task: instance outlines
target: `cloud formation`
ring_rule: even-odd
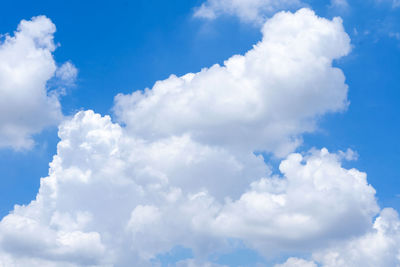
[[[288,253],[313,253],[311,261],[291,257],[283,266],[316,266],[316,261],[331,266],[349,258],[356,260],[353,255],[367,256],[368,247],[358,252],[365,239],[387,236],[387,242],[375,242],[383,255],[398,250],[397,235],[398,219],[392,210],[383,210],[374,224],[373,219],[379,212],[375,197],[375,190],[368,184],[365,173],[342,167],[342,160],[355,158],[353,151],[332,153],[324,149],[302,153],[291,153],[299,143],[302,133],[315,129],[318,117],[328,112],[343,111],[347,106],[347,89],[344,76],[340,69],[332,67],[332,60],[348,54],[351,43],[338,18],[331,20],[320,18],[307,8],[294,13],[282,12],[267,21],[263,28],[263,39],[244,55],[237,55],[227,60],[223,66],[216,65],[200,72],[157,82],[152,89],[116,97],[114,110],[121,125],[91,111],[82,111],[60,125],[57,152],[50,164],[49,175],[41,179],[40,188],[35,200],[25,206],[16,205],[13,211],[0,221],[0,266],[97,266],[152,266],[158,263],[157,256],[179,246],[191,249],[195,258],[178,262],[176,266],[219,266],[210,262],[209,255],[234,250],[235,239],[266,257]],[[280,165],[280,174],[272,174],[261,155],[255,151],[271,152],[284,157]],[[342,244],[354,249],[354,253],[344,249]]]
[[[318,263],[324,267],[337,267],[360,266],[370,267],[379,266],[398,266],[400,263],[400,222],[398,213],[393,208],[386,208],[381,211],[379,216],[376,218],[372,228],[368,230],[366,234],[336,243],[330,247],[326,249],[317,250],[312,256],[313,260],[309,261],[296,258],[291,258],[281,265],[275,265],[278,267],[294,267],[299,266],[303,267],[307,266],[314,267]]]
[[[0,147],[11,147],[17,149],[30,148],[33,144],[32,135],[38,133],[46,127],[58,124],[62,118],[62,114],[59,99],[56,91],[49,92],[47,82],[57,73],[65,72],[67,67],[71,73],[76,72],[75,67],[70,63],[65,64],[58,69],[54,60],[52,53],[57,48],[53,40],[53,35],[56,29],[54,24],[47,18],[43,16],[38,16],[29,21],[23,20],[19,25],[17,30],[13,36],[9,35],[4,35],[0,47]],[[69,81],[74,80],[74,75],[70,75]]]
[[[225,61],[223,67],[217,64],[198,73],[190,73],[180,77],[172,76],[165,80],[156,82],[151,90],[136,91],[129,95],[120,95],[116,96],[114,109],[118,120],[126,125],[126,129],[132,134],[149,140],[153,140],[173,135],[178,136],[188,134],[198,143],[216,145],[233,150],[272,152],[279,156],[284,156],[295,149],[301,142],[301,134],[315,130],[316,119],[325,113],[341,111],[347,109],[347,87],[344,76],[341,70],[332,66],[332,61],[349,53],[350,49],[350,40],[343,28],[341,18],[335,18],[331,21],[317,17],[313,12],[307,9],[301,9],[295,14],[279,13],[265,23],[262,29],[263,39],[244,55],[236,55]]]
[[[297,8],[303,5],[300,0],[206,0],[201,6],[195,9],[194,17],[209,19],[214,19],[219,16],[224,15],[230,15],[237,16],[241,21],[262,24],[265,20],[265,15],[271,15],[276,12],[282,10],[292,8]]]
[[[260,169],[267,168],[262,159],[251,154],[246,159],[250,164],[231,155],[220,158],[217,166],[211,164],[216,157],[213,150],[189,149],[196,143],[183,137],[179,143],[174,137],[149,143],[131,136],[118,125],[111,122],[109,117],[103,117],[90,111],[79,113],[60,127],[58,152],[50,166],[49,176],[41,180],[40,190],[35,200],[27,206],[18,206],[0,222],[0,245],[4,253],[19,265],[21,260],[32,258],[57,267],[65,262],[74,265],[107,265],[127,266],[133,262],[145,267],[159,253],[167,251],[178,245],[193,249],[195,255],[201,258],[217,251],[229,249],[229,239],[239,239],[252,248],[267,256],[273,251],[277,254],[284,251],[311,251],[333,241],[364,233],[370,227],[371,219],[378,210],[374,197],[375,191],[366,181],[366,175],[354,169],[346,170],[340,166],[341,157],[326,150],[316,151],[304,157],[299,154],[292,154],[280,164],[282,177],[258,174],[259,179],[253,182],[238,199],[217,200],[208,190],[225,187],[224,182],[196,187],[202,174],[195,174],[198,165],[206,162],[206,166],[215,170],[207,179],[218,179],[220,174],[234,173],[229,183],[241,183],[239,176],[235,181],[235,173],[249,173],[255,165]],[[185,177],[186,183],[197,189],[192,192],[176,178],[180,175]],[[165,147],[166,155],[155,147]],[[159,150],[161,155],[155,155]]]

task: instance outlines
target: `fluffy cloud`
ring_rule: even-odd
[[[280,164],[280,170],[283,176],[262,179],[251,184],[251,190],[245,193],[235,202],[225,204],[215,220],[219,232],[229,236],[245,240],[249,246],[253,247],[267,255],[273,255],[275,251],[292,250],[298,252],[302,249],[306,251],[327,245],[331,240],[364,233],[371,225],[371,219],[378,211],[374,196],[376,191],[366,183],[366,175],[354,169],[347,170],[340,167],[340,162],[337,155],[328,153],[325,148],[320,151],[316,151],[304,158],[299,154],[292,154]]]
[[[102,265],[113,264],[124,267],[133,262],[145,267],[159,253],[165,252],[178,245],[191,248],[196,256],[202,258],[221,249],[229,249],[229,240],[233,238],[243,240],[248,246],[268,255],[272,250],[276,252],[299,250],[299,244],[311,244],[303,250],[309,251],[330,241],[361,234],[368,229],[372,217],[377,211],[373,188],[367,184],[365,174],[353,169],[347,170],[340,166],[340,155],[327,153],[326,149],[313,152],[304,158],[299,154],[291,154],[280,166],[283,177],[255,174],[254,178],[262,178],[253,182],[243,194],[235,200],[228,198],[219,201],[208,190],[225,187],[227,183],[241,185],[240,176],[233,175],[226,183],[197,185],[203,174],[194,172],[199,161],[209,160],[209,165],[215,158],[213,151],[202,152],[200,157],[198,150],[186,149],[195,143],[182,137],[182,142],[163,140],[156,141],[157,146],[164,146],[171,154],[148,160],[154,153],[154,144],[132,137],[118,125],[111,122],[109,118],[88,111],[78,113],[74,118],[61,126],[59,133],[61,140],[58,146],[58,152],[50,166],[49,176],[41,180],[40,190],[35,200],[27,206],[18,206],[0,222],[0,246],[6,256],[17,262],[30,258],[50,264]],[[218,179],[221,173],[246,173],[258,165],[260,169],[266,168],[265,163],[250,153],[247,158],[224,157],[219,160],[220,164],[206,179]],[[186,169],[186,175],[182,174],[188,184],[193,183],[193,187],[187,187],[174,177]],[[231,159],[243,167],[235,169]],[[168,169],[164,167],[167,158]]]
[[[17,205],[0,223],[0,266],[80,266],[151,266],[158,263],[157,256],[179,246],[191,249],[195,258],[178,262],[177,266],[219,266],[209,262],[209,255],[234,249],[232,240],[237,240],[269,257],[283,253],[311,253],[324,248],[334,250],[333,244],[361,239],[373,229],[372,219],[379,211],[375,198],[375,190],[367,183],[366,174],[354,169],[344,169],[340,161],[356,157],[350,152],[329,153],[326,149],[288,155],[280,164],[280,174],[273,175],[262,157],[253,151],[266,151],[284,155],[294,149],[302,132],[314,130],[316,119],[325,113],[343,110],[347,105],[347,89],[342,71],[332,67],[332,60],[349,53],[349,39],[342,26],[340,19],[327,20],[318,17],[310,10],[303,9],[295,13],[278,13],[263,26],[264,39],[245,55],[232,57],[222,66],[216,65],[199,73],[170,78],[156,83],[152,89],[116,97],[115,111],[122,126],[91,111],[82,111],[60,125],[57,152],[50,164],[49,176],[41,179],[40,188],[35,200],[24,206]],[[282,266],[314,265],[301,259],[291,258]]]
[[[55,78],[56,77],[62,82],[68,85],[70,85],[74,83],[76,79],[78,72],[74,65],[70,62],[66,62],[58,68],[55,74]]]
[[[130,133],[149,140],[153,140],[173,135],[189,134],[194,140],[203,144],[217,145],[237,150],[274,152],[277,156],[284,156],[298,146],[301,142],[300,134],[314,130],[316,118],[326,113],[344,110],[347,106],[347,87],[344,76],[341,70],[332,66],[332,61],[345,55],[350,51],[350,40],[343,28],[341,18],[335,18],[331,21],[318,17],[309,9],[302,9],[295,13],[279,13],[266,22],[262,30],[264,38],[244,55],[236,55],[225,61],[223,66],[215,65],[198,73],[190,73],[180,77],[172,76],[165,80],[157,82],[151,90],[136,91],[129,95],[120,95],[116,97],[115,112],[119,121],[123,122]]]
[[[396,211],[390,208],[382,209],[380,216],[376,219],[372,229],[367,233],[361,237],[355,238],[347,242],[338,244],[334,247],[315,254],[314,258],[326,267],[364,266],[366,267],[381,266],[400,266],[400,222],[398,214]]]
[[[209,19],[213,19],[223,14],[232,15],[238,16],[240,20],[247,22],[260,23],[264,21],[266,15],[270,15],[280,10],[290,8],[300,7],[303,3],[299,0],[208,0],[195,10],[194,16],[197,17]]]
[[[316,263],[324,267],[336,267],[359,266],[371,267],[378,266],[399,266],[400,262],[400,220],[397,212],[391,208],[385,208],[375,220],[373,227],[368,230],[366,234],[345,241],[339,242],[327,249],[324,249],[314,253],[313,257],[314,261],[306,261],[302,259],[292,258],[285,263],[277,266],[293,267],[296,266],[317,266]]]
[[[57,125],[62,118],[59,100],[56,91],[48,92],[47,83],[56,73],[64,73],[61,78],[66,77],[66,71],[69,70],[69,81],[73,81],[74,75],[71,74],[77,71],[71,63],[64,64],[58,71],[52,53],[56,47],[53,40],[53,35],[56,29],[54,24],[47,18],[42,16],[32,18],[30,21],[22,20],[13,36],[5,35],[3,40],[0,45],[0,147],[28,148],[33,145],[32,135],[39,132],[44,128],[51,125]]]

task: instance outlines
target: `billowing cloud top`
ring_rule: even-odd
[[[52,55],[56,47],[53,40],[53,35],[56,29],[55,25],[47,18],[43,16],[35,17],[30,21],[22,20],[13,36],[5,35],[4,40],[0,44],[0,147],[27,148],[31,147],[33,143],[31,135],[40,132],[44,127],[58,124],[62,118],[59,100],[56,92],[49,93],[47,89],[47,83],[56,73],[57,67]],[[74,74],[70,75],[69,80],[73,80],[76,73],[75,67],[69,62],[69,68]]]
[[[312,253],[312,259],[290,258],[280,266],[315,266],[318,262],[330,266],[346,266],[341,263],[352,262],[353,266],[368,266],[361,263],[398,263],[399,237],[399,222],[396,211],[390,209],[380,212],[375,199],[375,191],[367,182],[365,173],[342,167],[342,160],[352,157],[352,153],[331,153],[324,149],[311,151],[304,154],[290,153],[298,144],[301,133],[313,130],[317,116],[345,109],[347,105],[347,89],[343,73],[332,65],[332,60],[348,54],[350,41],[338,18],[330,20],[320,18],[307,8],[294,13],[284,12],[274,16],[263,26],[263,40],[243,56],[237,55],[227,60],[223,66],[216,65],[199,73],[170,78],[156,83],[152,89],[116,97],[115,111],[122,126],[91,111],[82,111],[60,125],[57,153],[51,163],[48,177],[43,178],[36,199],[26,206],[18,206],[0,222],[0,266],[151,266],[157,263],[157,255],[179,246],[190,248],[196,258],[179,262],[176,266],[218,266],[205,260],[212,254],[233,250],[237,240],[267,257],[287,253],[303,254]],[[262,150],[285,156],[280,165],[280,174],[272,174],[262,156],[256,156],[253,150]],[[366,240],[380,240],[379,254],[366,253],[372,248]]]
[[[198,73],[190,73],[180,77],[172,75],[169,79],[157,82],[151,90],[137,91],[129,95],[117,95],[115,109],[118,119],[126,124],[129,133],[151,140],[176,135],[189,134],[197,142],[250,151],[259,150],[268,151],[282,156],[293,150],[301,142],[299,134],[314,130],[315,118],[327,112],[339,111],[347,108],[347,87],[343,73],[340,69],[332,67],[332,60],[346,55],[350,50],[350,41],[339,18],[335,18],[331,21],[316,17],[313,12],[307,9],[302,9],[295,14],[287,13],[279,13],[265,23],[262,29],[263,39],[244,55],[236,55],[225,61],[223,66],[215,65]]]

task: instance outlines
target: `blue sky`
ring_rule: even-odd
[[[0,19],[0,33],[13,33],[22,19],[28,20],[34,16],[45,15],[56,25],[55,42],[60,44],[54,53],[56,63],[72,62],[79,72],[73,86],[66,86],[66,94],[60,98],[63,115],[72,116],[78,111],[91,109],[102,115],[110,114],[114,122],[118,121],[113,112],[114,98],[118,93],[129,94],[133,91],[151,88],[156,81],[167,79],[171,73],[180,76],[190,72],[197,72],[216,63],[222,64],[227,59],[236,54],[243,54],[262,38],[259,24],[241,20],[235,15],[224,14],[212,20],[194,17],[195,8],[204,2],[199,0],[177,1],[107,1],[85,2],[73,1],[5,1],[1,4],[3,13]],[[354,168],[367,173],[369,183],[375,188],[378,205],[382,208],[391,207],[400,211],[400,145],[398,138],[400,131],[400,110],[398,103],[400,96],[400,7],[396,8],[391,1],[349,1],[347,7],[332,7],[330,1],[304,1],[303,5],[313,9],[318,16],[330,19],[339,15],[343,20],[344,29],[351,38],[351,53],[332,62],[343,71],[349,89],[347,97],[350,104],[346,110],[317,116],[318,126],[314,132],[301,134],[303,142],[295,151],[304,152],[314,148],[326,147],[330,152],[345,151],[349,148],[358,153],[358,160],[343,162],[343,167],[347,169]],[[2,175],[0,190],[0,214],[3,218],[12,210],[15,204],[26,205],[35,198],[40,186],[40,178],[48,175],[49,163],[57,152],[57,125],[53,125],[34,135],[35,145],[29,149],[16,150],[8,147],[0,149],[0,171]],[[232,266],[253,266],[257,262],[266,260],[255,250],[240,246],[232,253],[222,253],[216,256],[216,263]],[[159,257],[163,265],[194,256],[191,252],[178,244],[171,253],[175,253],[177,258],[167,256],[169,252],[161,253]],[[268,151],[262,154],[275,173],[279,173],[278,166],[281,160]],[[268,262],[283,262],[287,254],[284,253]],[[296,11],[299,7],[288,7],[289,11]],[[272,17],[273,13],[267,13],[265,17]],[[301,251],[294,256],[303,256]]]

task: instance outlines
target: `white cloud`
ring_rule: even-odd
[[[335,18],[331,21],[317,17],[313,12],[307,9],[302,9],[295,13],[278,13],[263,26],[263,39],[244,55],[236,55],[225,61],[223,66],[215,65],[198,73],[190,73],[180,77],[172,76],[165,80],[156,82],[151,90],[137,91],[129,95],[120,95],[116,97],[115,112],[119,120],[127,125],[127,129],[130,133],[148,140],[153,140],[173,135],[180,136],[187,133],[194,140],[203,144],[216,145],[231,149],[249,151],[260,150],[272,152],[281,157],[292,151],[301,143],[300,134],[314,130],[316,119],[327,112],[343,111],[347,106],[347,87],[344,76],[341,70],[332,66],[332,61],[345,55],[350,52],[350,40],[343,28],[341,19]]]
[[[140,266],[150,265],[149,260],[160,252],[167,251],[177,244],[197,249],[200,254],[203,245],[209,249],[217,249],[220,243],[204,233],[201,229],[195,230],[193,224],[211,216],[218,209],[218,205],[208,193],[199,189],[193,195],[185,186],[177,187],[182,183],[174,178],[181,176],[196,184],[202,177],[202,173],[195,175],[196,165],[205,160],[212,164],[214,150],[200,150],[204,159],[195,157],[200,152],[186,149],[192,142],[185,140],[182,144],[168,140],[161,140],[154,144],[129,137],[120,126],[111,123],[110,118],[89,112],[79,112],[72,120],[65,123],[60,127],[59,135],[61,140],[58,146],[58,152],[50,166],[49,177],[42,179],[37,199],[27,206],[17,206],[12,213],[4,218],[0,224],[0,246],[7,257],[13,256],[13,260],[18,262],[27,258],[46,262],[50,265],[57,266],[65,261],[74,265],[93,265],[114,264],[120,266],[128,266],[133,262]],[[219,179],[218,174],[243,173],[241,168],[232,168],[229,157],[219,159],[221,165],[214,176],[206,179]],[[175,155],[175,159],[170,160],[167,169],[164,162],[165,158],[154,154],[153,145],[168,147],[171,154],[167,156]],[[264,162],[253,155],[253,160],[263,168]],[[188,234],[192,235],[193,239],[187,239]],[[181,162],[186,156],[187,160]]]
[[[66,69],[68,65],[64,65],[58,71],[52,54],[56,47],[53,40],[53,35],[56,29],[54,24],[47,18],[43,16],[38,16],[29,21],[22,20],[13,36],[6,35],[0,45],[0,147],[12,147],[16,149],[28,148],[33,145],[32,135],[39,132],[45,127],[58,124],[62,117],[59,101],[56,92],[48,92],[46,84],[56,73]],[[74,66],[68,62],[69,66]]]
[[[285,263],[281,264],[278,264],[274,266],[277,267],[317,267],[317,265],[313,262],[304,260],[304,259],[295,258],[291,257]]]
[[[50,166],[49,177],[43,178],[37,198],[27,206],[18,206],[0,222],[0,246],[5,256],[19,263],[28,258],[54,266],[66,263],[74,265],[108,265],[128,266],[133,262],[145,267],[159,253],[165,252],[178,245],[193,249],[195,255],[202,258],[221,249],[228,249],[230,238],[240,238],[250,247],[265,253],[269,249],[277,253],[284,251],[303,250],[309,251],[326,244],[330,240],[342,239],[361,234],[368,229],[372,217],[377,211],[373,188],[367,184],[365,174],[353,169],[347,170],[340,166],[340,155],[330,154],[325,150],[317,151],[303,158],[300,154],[292,154],[280,164],[283,177],[255,174],[254,178],[262,178],[251,184],[250,188],[235,200],[219,200],[209,193],[228,184],[241,184],[240,176],[235,177],[235,172],[246,173],[251,171],[255,165],[262,169],[266,168],[265,163],[251,154],[239,159],[232,155],[220,159],[220,165],[215,174],[209,173],[207,179],[219,180],[219,174],[234,174],[229,182],[198,185],[198,180],[204,176],[195,173],[200,147],[196,150],[185,149],[195,143],[182,138],[183,143],[161,140],[149,143],[131,136],[122,127],[112,123],[109,118],[88,111],[78,113],[72,120],[64,123],[59,132],[61,140],[58,146],[58,152]],[[155,154],[154,143],[163,145],[171,154],[164,156],[162,149],[159,156],[149,160],[149,156]],[[211,163],[215,158],[212,151],[205,150],[200,160]],[[178,174],[186,178],[187,186],[174,177]],[[241,167],[232,169],[232,156]],[[310,246],[299,249],[299,244],[306,243]],[[167,162],[169,168],[165,168],[165,160],[172,156]],[[254,163],[246,165],[246,160]]]
[[[76,79],[78,72],[77,68],[70,62],[67,62],[63,64],[56,70],[55,76],[59,79],[64,83],[68,85],[70,85],[74,83]]]
[[[364,233],[371,225],[371,219],[378,211],[374,196],[376,191],[366,183],[366,175],[354,169],[346,170],[341,167],[338,155],[329,153],[325,148],[305,157],[298,154],[292,154],[280,164],[280,171],[284,176],[262,179],[251,184],[251,190],[245,193],[235,202],[227,203],[221,210],[214,222],[218,232],[228,236],[245,240],[248,245],[269,256],[273,255],[275,251],[281,252],[285,250],[297,252],[302,250],[306,252],[310,250],[325,246],[333,240]]]
[[[352,238],[348,240],[337,243],[329,248],[315,252],[313,256],[313,262],[309,262],[301,259],[289,259],[285,264],[276,266],[283,266],[287,267],[298,266],[317,266],[316,263],[323,267],[337,267],[360,266],[370,267],[381,266],[400,266],[400,220],[397,212],[391,208],[387,208],[382,210],[380,214],[376,219],[372,227],[362,236]],[[301,262],[305,265],[295,265]]]
[[[346,169],[341,166],[342,159],[354,159],[354,151],[330,153],[325,149],[312,151],[303,155],[296,153],[288,155],[280,165],[281,175],[272,175],[262,156],[257,156],[252,152],[263,150],[283,155],[294,149],[302,132],[313,130],[316,118],[324,113],[345,110],[347,103],[347,89],[342,72],[331,65],[333,59],[346,55],[350,50],[349,39],[338,19],[328,20],[317,17],[312,11],[303,9],[295,13],[279,13],[264,25],[264,39],[244,56],[234,56],[222,66],[217,65],[196,74],[174,77],[156,83],[153,89],[117,97],[115,110],[125,127],[111,121],[109,116],[102,117],[92,111],[82,111],[60,125],[57,152],[50,164],[49,176],[41,179],[40,188],[35,200],[25,206],[16,205],[13,211],[0,221],[0,266],[151,266],[157,263],[157,255],[179,246],[192,249],[195,259],[180,261],[177,266],[218,266],[208,261],[210,255],[233,249],[231,240],[237,239],[266,256],[277,255],[282,252],[309,253],[329,247],[334,244],[358,238],[371,230],[373,217],[378,213],[374,189],[367,183],[366,174],[354,169]],[[283,266],[293,266],[314,263],[292,258]]]
[[[257,23],[259,24],[265,21],[265,15],[271,15],[278,11],[290,8],[297,8],[304,4],[299,0],[206,0],[202,5],[195,10],[194,16],[207,19],[214,19],[219,16],[224,14],[237,16],[241,20],[247,22]]]
[[[376,219],[372,229],[369,232],[362,236],[343,243],[339,243],[337,246],[315,254],[314,258],[323,264],[324,267],[335,267],[358,266],[372,267],[377,266],[400,266],[400,222],[398,214],[396,211],[390,208],[382,209],[380,216]]]

